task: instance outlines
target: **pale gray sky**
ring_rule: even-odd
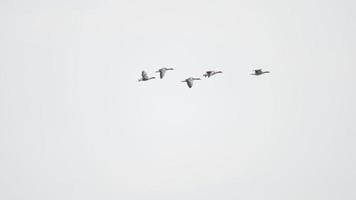
[[[298,0],[293,1],[271,0],[227,1],[187,0],[173,1],[153,0],[149,1],[65,0],[60,1],[32,0],[0,0],[0,199],[5,200],[95,200],[99,199],[152,200],[217,200],[261,200],[352,200],[356,199],[356,105],[356,56],[356,2],[351,0],[325,1]],[[175,71],[168,73],[164,80],[137,82],[143,68],[151,74],[160,67],[175,67]],[[180,81],[190,76],[201,76],[207,68],[225,71],[208,80],[198,81],[191,90]],[[254,67],[261,67],[273,73],[258,77],[249,75]]]

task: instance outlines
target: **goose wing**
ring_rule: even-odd
[[[143,70],[141,74],[143,79],[148,79],[148,76],[146,72],[144,71]]]
[[[212,76],[214,71],[208,71],[206,72],[208,77]]]
[[[189,79],[186,81],[189,88],[191,88],[193,85],[193,80],[191,79]]]
[[[262,71],[262,69],[256,69],[255,72],[257,74],[261,73]]]
[[[163,78],[166,72],[166,70],[159,70],[161,80]]]

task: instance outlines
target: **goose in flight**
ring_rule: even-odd
[[[214,75],[220,73],[222,73],[222,71],[206,71],[206,73],[202,75],[206,78],[209,78]]]
[[[137,81],[147,81],[151,79],[155,79],[155,77],[149,77],[145,71],[142,71],[141,74],[142,78],[141,78]]]
[[[172,68],[162,68],[157,71],[156,72],[156,73],[160,73],[160,78],[161,80],[164,76],[166,72],[166,71],[171,70],[175,70]]]
[[[250,75],[256,75],[257,76],[261,75],[265,73],[271,73],[268,71],[262,71],[262,69],[256,69],[253,71],[255,72]]]
[[[182,82],[186,82],[189,88],[191,88],[193,85],[194,80],[202,80],[199,78],[195,78],[192,77],[188,78],[182,81]]]

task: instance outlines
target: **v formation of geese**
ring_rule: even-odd
[[[190,77],[180,82],[185,82],[189,88],[192,88],[194,80],[201,80],[200,78]],[[159,73],[160,79],[163,79],[167,71],[174,70],[173,68],[168,68],[164,67],[166,68],[162,68],[156,71],[156,73]],[[206,71],[203,75],[203,77],[207,78],[211,78],[210,77],[220,73],[224,73],[222,71],[218,71],[208,70],[210,71]],[[141,78],[137,80],[140,81],[147,81],[155,78],[153,75],[152,77],[148,76],[148,75],[146,71],[142,71],[141,74]],[[258,76],[267,73],[271,73],[268,71],[262,71],[262,69],[255,69],[251,75],[253,75]]]

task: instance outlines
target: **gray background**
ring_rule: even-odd
[[[356,200],[355,102],[356,2],[351,0],[287,1],[278,0],[220,1],[195,0],[109,1],[66,0],[58,1],[32,0],[0,0],[0,200],[64,200],[93,199],[158,200],[175,199],[179,200],[214,199],[279,200],[291,199]],[[143,68],[151,75],[160,67],[175,67],[175,71],[167,73],[165,79],[137,82]],[[206,68],[225,71],[207,80],[197,81],[192,89],[179,81],[190,76],[201,76]],[[259,77],[249,75],[256,66],[273,72]]]

